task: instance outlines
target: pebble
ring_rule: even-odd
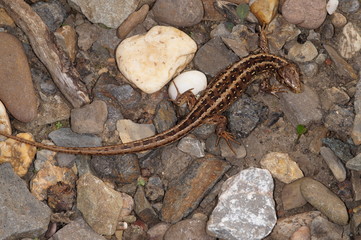
[[[309,29],[314,29],[319,28],[326,18],[327,14],[326,7],[326,0],[308,0],[304,1],[290,0],[286,0],[282,7],[282,14],[285,19],[292,24],[296,24],[301,27]]]
[[[97,147],[102,146],[101,142],[102,142],[100,137],[94,135],[88,134],[79,134],[75,133],[69,128],[60,128],[60,129],[53,131],[49,133],[49,137],[56,145],[66,147]]]
[[[339,39],[338,48],[338,50],[341,56],[347,59],[352,58],[355,54],[361,50],[361,36],[359,31],[354,27],[353,23],[349,22],[343,27],[342,34]]]
[[[348,239],[347,237],[345,238],[345,234],[346,236],[347,234],[342,227],[329,221],[323,217],[319,216],[312,220],[310,227],[311,231],[312,239],[326,239],[335,240],[344,239]]]
[[[334,104],[338,104],[343,105],[349,102],[350,98],[346,92],[341,89],[334,87],[333,87],[325,90],[321,96],[321,102],[323,109],[329,110]]]
[[[122,194],[116,191],[111,188],[101,180],[94,176],[88,173],[81,176],[77,182],[77,207],[82,214],[85,220],[93,230],[99,234],[104,235],[114,235],[118,221],[119,215],[122,208]]]
[[[117,35],[119,39],[123,39],[139,24],[143,22],[147,15],[149,10],[149,6],[148,4],[144,4],[140,9],[136,11],[129,15],[127,19],[117,28]]]
[[[147,232],[148,235],[150,239],[155,240],[163,240],[166,232],[171,225],[167,223],[161,222],[150,228]]]
[[[352,106],[347,106],[345,107],[337,105],[334,105],[329,111],[328,115],[326,116],[324,120],[325,124],[326,127],[331,131],[337,132],[340,136],[344,136],[346,137],[350,135],[355,115],[354,115]]]
[[[304,206],[307,202],[302,195],[300,188],[301,182],[302,184],[302,179],[298,179],[298,180],[288,184],[283,187],[282,191],[281,200],[282,198],[283,209],[287,211],[296,208]]]
[[[333,25],[337,28],[340,28],[345,26],[347,22],[347,18],[343,15],[341,13],[335,12],[332,16],[331,21]]]
[[[358,145],[361,144],[361,81],[358,81],[357,85],[356,86],[356,90],[354,104],[354,110],[356,114],[353,125],[351,136],[354,143],[354,144]]]
[[[72,210],[76,196],[76,192],[74,188],[68,184],[61,182],[59,182],[49,187],[47,191],[47,203],[50,208],[55,212],[64,212]]]
[[[270,0],[272,1],[266,0],[255,0],[250,6],[250,10],[257,18],[260,21],[261,25],[268,24],[271,22],[277,13],[279,1],[277,0]]]
[[[323,145],[322,140],[324,138],[327,136],[328,130],[327,128],[323,126],[319,126],[314,129],[315,130],[311,132],[313,136],[313,138],[310,143],[309,146],[310,151],[315,154],[319,154],[322,146]]]
[[[270,171],[273,177],[274,177],[280,181],[285,183],[287,184],[292,182],[304,176],[301,170],[296,162],[291,159],[287,153],[276,152],[272,152],[267,154],[261,159],[260,163],[262,167],[262,168],[266,169]]]
[[[58,45],[62,48],[64,52],[66,52],[71,62],[74,62],[76,57],[77,51],[77,35],[75,30],[72,26],[68,25],[66,25],[59,28],[54,32],[54,36],[56,37],[56,41]]]
[[[124,144],[125,143],[130,142],[148,137],[155,135],[155,128],[153,124],[139,124],[135,123],[130,120],[126,119],[122,119],[117,121],[117,129],[119,133],[120,138]]]
[[[1,204],[0,219],[4,220],[0,226],[1,238],[6,239],[23,239],[25,236],[32,239],[36,238],[42,234],[48,229],[48,225],[50,221],[50,216],[52,213],[49,207],[35,198],[29,191],[26,182],[14,173],[10,164],[6,163],[4,164],[0,164],[0,200]]]
[[[56,1],[50,1],[46,2],[38,2],[32,5],[31,7],[40,17],[44,22],[47,26],[51,32],[54,32],[63,22],[66,16],[66,11],[60,2]]]
[[[194,239],[207,240],[215,240],[217,239],[206,234],[206,221],[202,220],[192,219],[186,219],[181,221],[180,221],[173,225],[169,227],[167,231],[164,236],[164,240],[175,240],[173,239],[182,240]]]
[[[360,6],[360,2],[357,0],[341,0],[339,5],[339,9],[344,12],[347,13],[353,13],[359,10]]]
[[[353,158],[353,156],[351,153],[351,147],[349,144],[345,143],[338,139],[334,138],[323,138],[322,141],[323,144],[328,147],[334,152],[336,156],[342,160],[344,162],[346,162]]]
[[[34,176],[31,181],[30,188],[31,192],[35,197],[41,201],[47,199],[47,192],[49,187],[61,182],[69,185],[71,189],[75,188],[75,184],[77,177],[73,171],[73,170],[56,166],[48,160],[39,171]]]
[[[7,139],[6,141],[0,142],[0,164],[2,163],[9,162],[12,166],[14,171],[18,176],[22,177],[28,172],[29,168],[33,161],[36,153],[36,149],[35,147],[18,142],[12,139]],[[35,141],[32,135],[28,133],[21,133],[16,135],[27,140]]]
[[[261,239],[269,235],[277,221],[275,210],[275,204],[273,198],[273,180],[271,175],[267,170],[254,168],[250,168],[242,171],[228,179],[223,183],[217,206],[214,209],[207,224],[207,232],[212,236],[224,239]]]
[[[156,113],[153,120],[154,125],[157,132],[160,133],[165,131],[169,129],[176,124],[176,123],[178,119],[176,115],[176,113],[172,105],[169,101],[165,100],[161,102],[160,102],[156,110]]]
[[[104,129],[104,125],[108,115],[107,106],[105,102],[98,100],[96,100],[91,103],[92,104],[86,105],[80,108],[74,109],[71,112],[71,129],[76,133],[82,134],[84,133],[97,134],[102,133]]]
[[[78,218],[73,221],[72,221],[68,224],[57,231],[49,240],[66,239],[83,239],[102,240],[106,240],[106,238],[94,232],[84,220],[83,218]]]
[[[340,198],[321,183],[311,178],[304,178],[300,186],[301,192],[303,196],[306,200],[308,202],[314,207],[320,211],[326,216],[333,222],[340,225],[346,225],[348,222],[348,213],[347,209],[345,205]]]
[[[151,176],[148,180],[146,185],[145,188],[146,198],[152,201],[160,201],[163,197],[165,192],[161,178],[157,176]]]
[[[358,201],[361,200],[361,171],[355,171],[351,170],[351,180],[353,192],[354,197],[354,201]]]
[[[307,226],[303,226],[299,228],[291,235],[290,240],[311,240],[311,231],[309,227]]]
[[[7,26],[14,27],[16,26],[13,19],[9,16],[4,8],[0,8],[0,25],[5,25]]]
[[[137,216],[148,225],[153,226],[160,222],[159,221],[158,216],[155,211],[146,197],[145,191],[143,187],[139,186],[138,187],[136,193],[134,194],[134,198],[135,206],[134,210]]]
[[[114,180],[122,184],[126,184],[131,183],[136,181],[140,175],[140,169],[138,160],[136,156],[132,154],[126,154],[124,155],[98,156],[93,156],[89,163],[91,168],[98,177],[107,179]]]
[[[10,134],[12,133],[10,121],[7,113],[5,107],[1,101],[0,102],[0,132],[1,132],[5,133]],[[5,137],[1,136],[0,139],[1,140],[5,140]]]
[[[302,93],[296,94],[289,92],[280,94],[281,97],[282,107],[286,116],[294,126],[300,124],[307,125],[313,122],[318,122],[322,119],[322,115],[319,97],[317,93],[312,89],[304,84]]]
[[[82,13],[93,23],[99,23],[103,24],[108,27],[113,28],[117,28],[129,15],[135,11],[140,1],[141,0],[122,0],[108,1],[104,2],[100,0],[71,0],[70,2],[74,4],[80,8]]]
[[[339,0],[330,0],[327,2],[326,9],[327,11],[329,15],[330,15],[334,14],[337,9],[339,2]]]
[[[90,49],[94,42],[98,39],[99,35],[99,30],[97,26],[92,24],[88,22],[85,22],[85,23],[78,25],[75,29],[78,36],[77,44],[80,49],[84,51],[86,51]]]
[[[245,146],[238,143],[236,143],[232,141],[230,141],[230,147],[227,143],[224,139],[221,139],[220,142],[220,146],[221,156],[227,160],[227,161],[231,161],[234,160],[237,162],[241,159],[245,157],[247,154],[247,152]]]
[[[194,25],[200,22],[203,18],[204,12],[203,6],[201,0],[185,0],[181,2],[174,0],[157,0],[152,9],[156,21],[169,25],[179,27],[189,27]]]
[[[143,91],[149,94],[153,93],[159,90],[172,79],[171,78],[183,70],[187,64],[191,61],[197,49],[196,43],[187,35],[183,32],[173,27],[161,26],[155,26],[144,35],[137,35],[126,39],[116,48],[116,56],[118,68],[127,79]],[[142,72],[138,70],[142,68]]]
[[[21,42],[14,36],[8,33],[0,32],[0,76],[0,99],[6,107],[10,114],[20,121],[25,122],[29,122],[35,119],[37,116],[38,99],[35,93],[31,74],[29,65],[28,64],[28,60]]]
[[[205,143],[197,139],[194,135],[190,134],[181,139],[177,145],[178,149],[194,157],[199,158],[204,157],[205,155],[204,148],[205,150]]]
[[[196,95],[205,90],[207,86],[207,78],[205,74],[199,71],[195,70],[191,70],[191,71],[184,72],[179,75],[175,78],[173,80],[170,84],[168,89],[168,93],[171,99],[175,101],[178,96],[178,95],[183,93],[189,90],[195,95]]]
[[[318,54],[318,52],[316,48],[312,42],[311,41],[307,41],[303,44],[295,43],[289,50],[287,57],[292,60],[298,62],[307,62],[312,60],[316,58]]]
[[[318,63],[310,62],[301,65],[301,63],[299,66],[302,74],[307,77],[311,78],[315,76],[318,72],[319,68],[317,64]]]
[[[347,161],[346,163],[346,167],[349,169],[357,171],[361,171],[361,154],[356,155],[354,158],[353,158]]]
[[[342,163],[333,152],[330,148],[325,147],[321,147],[320,151],[321,155],[325,161],[335,177],[337,181],[342,182],[346,179],[346,170],[343,164]]]
[[[199,204],[205,195],[220,179],[226,171],[230,168],[229,164],[216,158],[205,157],[205,158],[196,159],[174,183],[166,192],[163,202],[163,207],[161,211],[161,219],[166,222],[174,223],[189,215]]]
[[[238,60],[237,55],[227,48],[221,39],[218,37],[212,39],[203,45],[197,52],[194,59],[194,63],[197,68],[202,72],[213,77],[218,73],[225,68]]]

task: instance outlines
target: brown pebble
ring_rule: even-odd
[[[118,27],[117,31],[117,35],[119,39],[123,39],[139,24],[143,22],[148,13],[149,9],[149,5],[145,4],[137,11],[133,13]]]

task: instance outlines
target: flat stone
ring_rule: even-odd
[[[317,49],[311,41],[307,41],[303,44],[295,43],[289,50],[287,57],[290,59],[297,62],[307,62],[312,60],[317,57],[318,53]]]
[[[54,37],[55,35],[58,44],[67,54],[70,60],[74,63],[77,51],[76,45],[77,47],[77,35],[75,30],[72,26],[68,25],[66,25],[59,28],[54,33]]]
[[[81,176],[77,182],[77,207],[82,214],[86,222],[90,225],[93,230],[99,234],[106,235],[114,235],[118,222],[119,215],[122,208],[123,201],[121,193],[116,191],[111,188],[98,178],[88,173]]]
[[[272,230],[277,220],[275,209],[275,204],[273,198],[273,190],[274,186],[272,177],[268,170],[254,168],[250,168],[242,171],[228,179],[223,183],[217,206],[216,206],[211,215],[207,224],[207,232],[212,236],[223,239],[237,240],[258,239],[262,239],[268,235]]]
[[[163,221],[170,222],[177,222],[191,213],[199,204],[205,195],[219,180],[230,167],[226,162],[218,159],[205,157],[194,161],[182,175],[173,184],[166,192],[163,202],[163,207],[161,211],[161,217]]]
[[[145,192],[143,187],[142,186],[138,186],[137,190],[134,196],[135,208],[135,212],[140,219],[150,226],[153,226],[160,222],[158,218],[158,216],[147,199],[145,195]]]
[[[192,59],[197,49],[196,43],[185,33],[173,27],[161,26],[155,26],[144,35],[136,35],[123,40],[116,50],[116,58],[119,69],[128,80],[143,91],[149,94],[153,93],[159,90],[171,80],[175,75],[181,72]]]
[[[311,239],[311,231],[309,227],[307,226],[303,226],[299,228],[291,235],[290,240],[307,240]]]
[[[205,240],[214,240],[217,238],[209,236],[206,232],[206,221],[202,220],[192,219],[187,219],[179,222],[171,226],[168,230],[164,236],[164,240],[176,240],[174,239],[181,240],[198,239]]]
[[[129,17],[119,26],[117,30],[117,34],[118,38],[123,39],[139,24],[143,22],[147,15],[149,10],[149,6],[148,4],[144,4],[140,9],[136,11],[129,15]]]
[[[69,128],[61,128],[59,129],[54,131],[49,134],[49,137],[56,145],[66,147],[94,147],[101,146],[101,138],[97,136],[89,134],[78,134],[74,132]]]
[[[353,193],[354,197],[354,201],[358,201],[361,200],[361,172],[359,171],[351,171],[351,180]]]
[[[191,155],[192,156],[198,158],[204,157],[205,155],[204,148],[205,150],[205,143],[199,140],[193,135],[190,134],[182,138],[179,142],[177,146],[180,150]]]
[[[38,237],[47,230],[50,219],[51,211],[48,206],[35,198],[29,191],[26,183],[18,176],[14,173],[10,164],[6,163],[4,164],[0,164],[0,210],[0,216],[1,222],[0,227],[1,239],[21,239],[25,237],[33,239]]]
[[[313,206],[320,211],[326,216],[333,222],[340,225],[346,225],[348,222],[348,214],[347,209],[345,205],[340,198],[321,183],[308,177],[303,179],[300,188],[302,194],[308,203],[309,203]]]
[[[140,1],[141,0],[115,0],[111,1],[93,0],[71,0],[70,2],[76,5],[80,8],[82,13],[93,23],[101,23],[111,28],[117,28],[131,13],[135,11]]]
[[[342,35],[340,37],[338,47],[339,52],[341,56],[348,59],[353,57],[357,52],[361,50],[361,37],[360,33],[354,26],[351,22],[348,22],[344,27],[342,31]]]
[[[130,120],[126,119],[122,119],[117,121],[117,129],[119,133],[120,139],[121,139],[123,143],[125,143],[141,139],[155,135],[155,129],[154,125],[150,124],[139,124],[135,123]]]
[[[312,238],[312,239],[319,240],[325,239],[330,240],[334,240],[347,239],[347,237],[345,237],[345,231],[343,227],[329,221],[323,217],[319,216],[312,220],[310,226]]]
[[[288,210],[300,207],[306,204],[307,202],[302,195],[300,188],[301,182],[302,184],[302,179],[299,179],[289,184],[285,185],[283,189],[282,188],[282,193],[281,197],[283,205],[284,210]]]
[[[335,177],[337,181],[342,182],[346,179],[346,170],[343,164],[333,152],[330,148],[325,147],[321,147],[320,151],[321,155],[325,161]]]
[[[358,155],[351,159],[346,162],[346,167],[349,169],[357,171],[361,171],[361,154],[358,154]]]
[[[9,112],[18,120],[24,122],[31,122],[37,115],[38,98],[35,93],[27,57],[25,53],[21,42],[17,38],[10,34],[4,32],[0,32],[0,87],[0,99],[6,107]]]

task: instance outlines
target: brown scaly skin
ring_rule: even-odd
[[[263,75],[275,75],[283,88],[287,88],[295,93],[301,92],[301,83],[299,71],[296,65],[283,58],[267,53],[262,53],[251,55],[233,64],[217,75],[207,88],[186,117],[175,126],[168,130],[151,137],[127,143],[109,146],[97,147],[63,147],[47,145],[41,143],[30,141],[14,136],[2,133],[0,135],[37,147],[53,151],[74,154],[99,155],[109,155],[133,153],[152,149],[169,144],[178,140],[203,123],[212,122],[219,122],[220,116],[230,105],[238,99],[251,83]],[[280,88],[269,86],[269,79],[261,79],[271,92],[279,91]],[[228,136],[226,134],[220,136]]]

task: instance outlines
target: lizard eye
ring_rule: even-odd
[[[280,68],[279,68],[278,72],[279,78],[280,83],[284,85],[290,89],[292,91],[296,93],[300,93],[302,91],[301,88],[301,83],[299,71],[296,65],[292,64],[288,64],[284,66]]]

